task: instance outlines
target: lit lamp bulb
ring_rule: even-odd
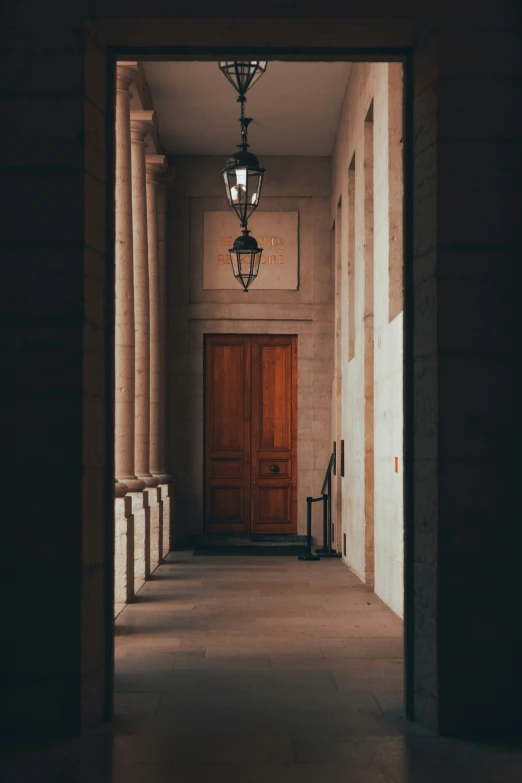
[[[247,176],[247,170],[243,168],[235,169],[236,181],[236,185],[231,188],[231,193],[232,199],[234,203],[240,203],[245,200],[246,196]]]
[[[238,168],[235,170],[237,185],[244,190],[246,189],[247,179],[247,168]]]

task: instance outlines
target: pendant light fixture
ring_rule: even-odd
[[[248,143],[247,139],[248,129],[251,119],[244,117],[244,102],[242,102],[241,129],[241,136],[242,140],[238,152],[234,153],[227,161],[226,165],[222,172],[224,179],[229,206],[237,215],[242,226],[245,227],[250,216],[258,206],[263,182],[264,169],[260,167],[258,158],[252,153],[248,151]]]
[[[239,218],[243,234],[236,238],[228,252],[234,275],[246,293],[258,274],[262,252],[254,238],[249,235],[248,220],[259,204],[264,172],[257,157],[248,150],[248,128],[253,119],[245,117],[245,94],[266,70],[267,61],[221,61],[218,66],[239,94],[238,99],[241,105],[241,142],[238,146],[239,151],[230,156],[222,172],[229,206]]]
[[[222,72],[237,91],[243,97],[250,88],[260,77],[266,71],[267,61],[219,61],[219,67]]]
[[[242,286],[245,292],[248,292],[248,288],[258,275],[262,252],[262,248],[259,247],[255,238],[250,236],[247,228],[245,227],[241,236],[237,237],[233,243],[233,247],[229,249],[229,255],[231,262],[234,276]]]

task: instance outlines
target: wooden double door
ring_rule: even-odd
[[[205,342],[205,528],[207,533],[239,535],[262,534],[294,534],[297,529],[297,336],[277,335],[207,335]]]

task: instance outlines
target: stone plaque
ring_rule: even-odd
[[[258,276],[249,288],[253,290],[266,290],[273,289],[294,290],[298,288],[298,211],[278,212],[270,212],[256,211],[249,221],[249,229],[263,251]],[[232,211],[205,211],[204,216],[204,264],[203,285],[204,289],[222,289],[241,290],[240,284],[234,278],[228,252],[235,238],[241,234],[238,219]]]

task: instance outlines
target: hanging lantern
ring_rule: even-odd
[[[267,61],[219,61],[219,68],[242,97],[260,77],[266,71]]]
[[[259,204],[264,171],[260,166],[258,158],[254,154],[249,152],[247,139],[248,127],[252,120],[245,117],[245,94],[266,70],[267,61],[221,61],[218,66],[239,94],[238,101],[241,105],[241,143],[238,151],[229,158],[222,172],[224,179],[229,206],[239,218],[243,232],[234,242],[233,247],[228,251],[234,275],[246,292],[258,274],[262,252],[254,238],[249,236],[247,225],[249,218]]]
[[[248,229],[244,228],[243,234],[234,240],[233,247],[229,249],[229,255],[231,262],[234,276],[241,284],[246,293],[249,287],[258,275],[262,252],[262,248],[259,247],[255,238],[250,236]]]
[[[255,155],[246,151],[240,151],[229,158],[223,173],[228,202],[238,217],[242,226],[245,226],[250,216],[258,206],[260,197],[264,171],[259,165],[259,161]]]
[[[240,150],[229,158],[222,172],[224,179],[229,206],[237,215],[243,228],[245,227],[250,216],[258,206],[260,197],[264,173],[265,169],[260,167],[258,158],[252,153],[247,151],[248,146],[247,139],[247,130],[251,119],[242,117],[242,142],[239,146]]]

